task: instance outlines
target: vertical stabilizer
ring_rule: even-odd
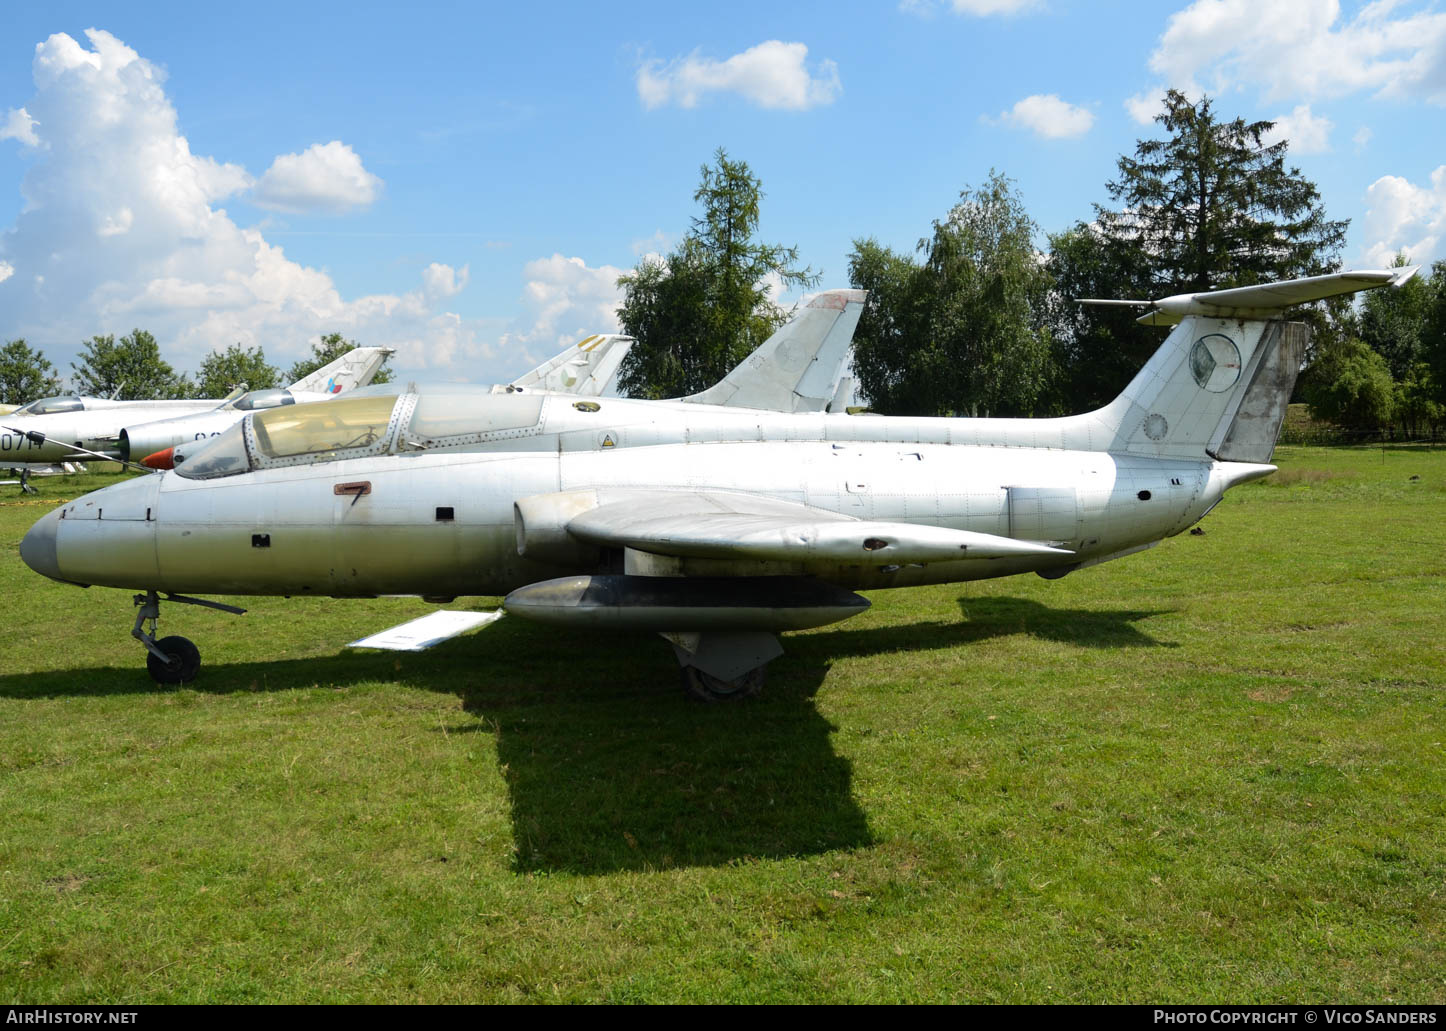
[[[1400,286],[1416,272],[1413,268],[1351,271],[1282,282],[1170,297],[1151,302],[1082,302],[1134,304],[1151,308],[1139,321],[1149,324],[1175,326],[1165,341],[1117,399],[1091,416],[1114,435],[1109,449],[1157,457],[1212,457],[1224,462],[1267,463],[1271,457],[1310,337],[1309,327],[1281,319],[1285,307],[1366,289]]]
[[[291,384],[289,389],[295,392],[335,394],[369,385],[378,370],[387,357],[394,353],[393,349],[381,347],[360,347],[351,350],[319,369]]]
[[[575,394],[583,396],[600,396],[613,387],[622,361],[635,341],[633,337],[615,334],[595,334],[587,337],[511,383],[511,387]]]
[[[827,410],[837,393],[851,354],[852,338],[866,298],[866,290],[832,290],[821,293],[713,387],[683,399],[688,402],[789,412],[821,412]]]
[[[1114,423],[1115,439],[1110,449],[1158,457],[1200,457],[1217,452],[1228,440],[1241,461],[1265,462],[1269,460],[1310,334],[1306,325],[1279,321],[1227,320],[1191,316],[1184,318],[1129,386],[1102,414]]]

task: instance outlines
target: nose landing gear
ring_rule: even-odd
[[[159,616],[160,597],[155,590],[135,595],[133,601],[139,608],[131,635],[141,642],[148,652],[147,667],[153,679],[162,684],[180,684],[194,681],[200,669],[200,654],[198,649],[189,639],[179,636],[171,636],[157,640],[156,627]],[[245,609],[217,602],[168,593],[168,601],[217,609],[239,615],[245,613]]]

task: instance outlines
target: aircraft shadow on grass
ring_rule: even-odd
[[[1105,611],[1094,609],[1059,609],[1028,599],[1001,597],[970,598],[962,596],[958,601],[961,614],[966,621],[959,629],[960,642],[1021,633],[1061,643],[1096,648],[1131,647],[1179,647],[1178,643],[1157,640],[1135,627],[1135,623],[1168,613],[1173,610]]]
[[[763,696],[741,706],[696,704],[682,696],[672,655],[640,635],[571,635],[513,618],[423,653],[348,651],[325,657],[208,666],[192,689],[213,694],[301,689],[320,684],[339,687],[390,680],[459,697],[471,719],[436,728],[435,733],[491,735],[509,791],[517,870],[588,873],[717,865],[862,847],[873,843],[866,816],[852,796],[850,762],[831,747],[832,726],[813,702],[833,658],[908,649],[945,649],[996,636],[1025,632],[1079,644],[1110,647],[1160,645],[1130,624],[1154,613],[1057,610],[1026,599],[963,599],[967,621],[812,633],[786,639],[790,653],[774,664]],[[0,677],[0,696],[31,699],[161,693],[142,668],[106,667]]]

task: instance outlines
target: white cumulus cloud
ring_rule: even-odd
[[[1446,164],[1431,173],[1429,185],[1417,186],[1401,176],[1388,175],[1380,177],[1366,191],[1368,208],[1363,221],[1365,244],[1365,262],[1368,267],[1388,268],[1397,252],[1405,251],[1412,262],[1428,262],[1442,255],[1443,240],[1446,236]]]
[[[469,278],[469,267],[464,265],[460,270],[454,270],[451,266],[433,262],[422,272],[423,289],[428,298],[439,299],[451,298],[465,288]]]
[[[1164,88],[1156,88],[1140,92],[1126,99],[1124,105],[1127,111],[1135,122],[1142,125],[1150,125],[1163,109]]]
[[[337,140],[324,144],[315,144],[299,154],[293,153],[278,156],[253,188],[252,201],[268,209],[291,213],[344,213],[367,207],[379,197],[383,185],[382,180],[365,169],[360,158],[351,147]]]
[[[524,266],[525,287],[521,298],[523,313],[502,338],[502,347],[513,350],[509,345],[522,345],[530,362],[535,365],[588,334],[617,332],[619,327],[616,310],[622,299],[622,291],[616,280],[626,271],[611,265],[590,268],[582,258],[555,254],[531,261]]]
[[[1362,7],[1351,17],[1343,18],[1338,0],[1298,0],[1292,3],[1262,3],[1257,0],[1198,0],[1172,15],[1149,61],[1150,69],[1172,83],[1216,94],[1235,88],[1253,88],[1267,100],[1328,98],[1369,89],[1383,95],[1422,96],[1438,104],[1446,104],[1446,13],[1430,7],[1411,13],[1400,13],[1397,0],[1377,0]]]
[[[1051,139],[1077,138],[1088,132],[1094,123],[1094,115],[1089,110],[1063,101],[1055,94],[1042,95],[1032,95],[1019,101],[1010,109],[1001,113],[996,121],[1007,126],[1027,129],[1044,138]]]
[[[24,204],[13,225],[0,230],[0,324],[42,349],[63,370],[81,342],[96,333],[123,333],[139,326],[156,334],[167,360],[179,369],[195,369],[208,351],[235,343],[264,347],[271,362],[284,366],[308,351],[308,341],[333,330],[364,343],[399,347],[402,368],[445,367],[455,358],[496,358],[496,336],[440,307],[465,287],[469,271],[433,262],[405,292],[344,299],[327,273],[296,263],[255,228],[238,226],[216,202],[250,188],[252,179],[241,166],[192,153],[163,87],[163,72],[108,32],[90,30],[87,47],[65,34],[53,35],[37,46],[32,68],[36,94],[25,105],[27,127],[37,136],[33,158],[21,186]],[[370,188],[355,155],[339,143],[294,155],[302,172],[316,170],[313,153],[335,173],[350,174],[354,199]]]
[[[672,243],[672,237],[661,229],[657,229],[651,236],[633,240],[630,246],[632,253],[640,257],[656,257],[666,252]]]
[[[832,103],[842,90],[837,67],[834,61],[824,59],[810,72],[806,65],[808,48],[804,43],[769,40],[721,61],[695,53],[666,62],[657,59],[645,60],[637,70],[636,83],[640,101],[651,110],[671,103],[688,109],[696,106],[700,99],[711,93],[737,93],[760,108],[803,110]]]
[[[35,120],[31,118],[26,109],[22,107],[18,109],[10,109],[3,124],[0,124],[0,140],[9,139],[15,139],[29,146],[39,146],[39,139],[35,132]]]
[[[1335,125],[1327,117],[1314,115],[1309,104],[1296,106],[1290,114],[1275,116],[1273,128],[1263,136],[1262,142],[1268,145],[1288,139],[1290,152],[1294,154],[1316,154],[1330,151],[1329,137]]]

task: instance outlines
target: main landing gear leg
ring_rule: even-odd
[[[200,669],[200,652],[189,639],[179,636],[172,636],[156,640],[156,628],[159,617],[160,597],[154,589],[134,596],[134,604],[139,608],[131,634],[147,649],[147,668],[154,680],[162,684],[180,684],[194,681]],[[236,614],[245,614],[245,609],[221,603],[174,594],[167,594],[167,601],[212,608]]]
[[[30,469],[27,467],[21,470],[20,485],[24,494],[39,494],[38,490],[29,484]]]
[[[681,667],[684,691],[691,697],[708,703],[739,700],[757,695],[765,684],[767,663],[784,652],[772,633],[755,631],[722,633],[691,633],[665,632],[661,635],[672,644]]]

